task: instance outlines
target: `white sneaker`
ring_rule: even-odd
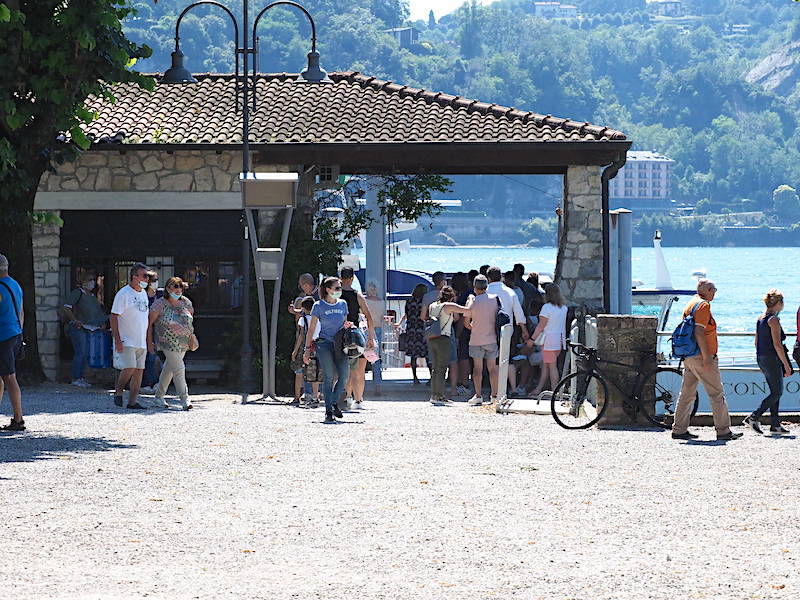
[[[483,401],[481,396],[475,395],[469,399],[468,404],[472,406],[478,406],[482,405]]]
[[[151,402],[152,406],[163,408],[169,408],[169,406],[167,402],[166,402],[164,398],[154,397]]]
[[[434,406],[445,406],[448,404],[446,400],[441,398],[430,398],[430,403]]]
[[[358,409],[363,409],[364,407],[364,401],[362,400],[355,402],[355,408]]]
[[[155,393],[155,386],[142,386],[144,387],[140,387],[140,393],[146,393],[148,394]]]
[[[72,380],[71,385],[78,387],[85,388],[89,388],[92,386],[85,379],[81,378],[82,379]]]

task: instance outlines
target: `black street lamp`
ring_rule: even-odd
[[[172,65],[159,81],[164,84],[189,84],[198,82],[183,65],[184,56],[179,47],[179,30],[182,19],[190,10],[198,6],[211,5],[219,7],[229,15],[234,25],[235,59],[235,94],[241,94],[243,163],[242,170],[245,177],[251,172],[251,161],[249,145],[249,116],[252,96],[252,111],[256,110],[256,87],[258,46],[257,27],[261,18],[269,9],[282,5],[294,7],[306,15],[311,27],[311,50],[307,55],[308,64],[295,81],[296,84],[333,83],[320,66],[320,56],[316,49],[316,29],[314,21],[307,9],[295,2],[287,0],[272,2],[261,10],[256,17],[252,29],[252,37],[248,36],[249,31],[248,10],[250,0],[243,0],[242,27],[242,37],[240,45],[239,23],[229,8],[213,0],[200,0],[189,5],[178,16],[175,31],[175,50],[171,53]],[[250,293],[251,251],[249,247],[247,210],[243,210],[244,231],[242,256],[243,260],[243,317],[242,324],[243,330],[240,357],[241,364],[240,387],[245,394],[254,388],[255,382],[252,364],[252,348],[250,340]],[[251,73],[249,67],[251,54],[253,58]],[[240,74],[240,55],[243,68]]]

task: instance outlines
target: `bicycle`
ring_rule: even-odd
[[[551,399],[551,413],[555,421],[562,427],[568,429],[583,429],[591,427],[601,419],[608,406],[609,390],[609,381],[623,394],[627,396],[626,409],[634,418],[641,413],[651,424],[667,429],[671,427],[683,375],[683,367],[661,366],[643,373],[642,366],[601,359],[597,350],[577,343],[570,343],[570,348],[577,360],[578,370],[562,378],[553,391]],[[615,365],[637,370],[637,376],[631,393],[626,393],[615,380],[604,373],[600,365]],[[696,392],[692,415],[696,414],[699,398]]]

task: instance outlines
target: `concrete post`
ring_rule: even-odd
[[[618,256],[618,291],[617,295],[618,305],[618,312],[622,314],[631,314],[632,310],[632,211],[625,209],[617,209],[617,216]]]
[[[375,281],[377,285],[377,293],[379,298],[384,298],[386,293],[386,265],[385,220],[381,217],[378,202],[378,187],[369,187],[366,193],[366,207],[371,213],[375,220],[367,230],[365,236],[366,281]]]

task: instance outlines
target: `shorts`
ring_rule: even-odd
[[[124,369],[137,369],[144,370],[146,361],[147,352],[145,348],[139,348],[128,346],[123,346],[123,352],[119,354],[114,353],[114,367],[121,370]]]
[[[0,376],[5,376],[15,374],[16,370],[16,357],[22,342],[22,334],[19,334],[1,342],[0,343]]]
[[[494,343],[489,344],[475,346],[471,345],[469,347],[469,357],[477,359],[494,359],[498,357],[499,353],[499,349],[498,344]]]
[[[542,350],[542,360],[544,364],[554,364],[556,363],[561,352],[561,350]]]

